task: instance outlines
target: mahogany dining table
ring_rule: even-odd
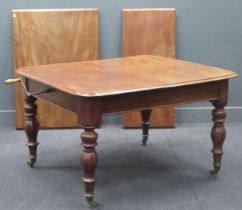
[[[223,152],[223,145],[226,134],[224,123],[226,115],[225,109],[228,99],[228,87],[229,79],[238,76],[235,72],[223,69],[189,62],[176,59],[150,55],[140,55],[127,57],[108,59],[54,64],[24,67],[19,68],[17,72],[21,79],[26,98],[24,107],[25,113],[25,130],[28,140],[29,155],[28,166],[33,167],[36,161],[37,155],[37,136],[39,128],[39,124],[36,117],[37,113],[36,99],[44,100],[75,113],[78,117],[80,128],[84,129],[81,134],[81,141],[84,149],[81,156],[81,160],[84,171],[84,175],[82,179],[84,183],[86,199],[91,208],[95,208],[99,206],[94,200],[95,171],[98,163],[98,156],[95,148],[97,144],[98,135],[94,130],[101,125],[103,115],[107,115],[132,111],[136,110],[140,111],[142,122],[141,122],[143,134],[142,142],[144,146],[148,141],[149,119],[153,108],[175,104],[183,104],[204,101],[210,101],[214,107],[212,114],[213,125],[211,135],[213,146],[213,169],[209,173],[213,176],[217,175],[221,166],[221,160]]]

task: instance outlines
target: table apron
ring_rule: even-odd
[[[65,92],[54,89],[52,92],[47,93],[43,93],[36,96],[36,97],[55,105],[72,112],[77,113],[76,101],[80,97],[66,93]],[[33,93],[36,92],[51,88],[51,87],[41,83],[31,80],[28,79],[28,88],[29,92]]]
[[[169,88],[156,90],[147,91],[143,92],[126,94],[109,96],[103,97],[102,102],[102,114],[112,114],[130,111],[137,110],[141,110],[149,108],[165,106],[174,104],[183,104],[196,102],[203,101],[207,101],[214,100],[218,99],[221,82],[212,82],[200,84]]]
[[[165,106],[173,104],[183,104],[196,102],[203,101],[209,101],[218,99],[219,97],[221,86],[229,81],[223,79],[222,81],[218,81],[199,84],[176,87],[167,88],[163,89],[158,89],[133,93],[128,93],[116,95],[94,97],[100,101],[101,107],[101,113],[105,115],[126,112],[130,111],[147,109],[149,108]],[[78,101],[86,99],[92,99],[92,97],[84,97],[72,95],[58,90],[54,90],[53,92],[40,94],[37,97],[57,106],[61,107],[72,112],[77,113],[77,107]],[[28,80],[28,85],[29,91],[34,92],[46,89],[51,87],[32,80]]]

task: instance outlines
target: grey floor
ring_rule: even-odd
[[[177,129],[151,130],[148,145],[144,148],[140,143],[140,130],[124,130],[119,126],[107,125],[97,130],[99,134],[99,144],[97,148],[99,155],[99,164],[97,172],[96,198],[101,204],[101,209],[106,210],[226,210],[242,210],[242,123],[227,124],[227,140],[224,146],[225,152],[223,159],[223,168],[218,178],[211,178],[206,175],[211,166],[212,162],[210,150],[212,146],[210,138],[210,132],[211,124],[189,124],[177,125]],[[88,209],[82,195],[83,191],[80,179],[82,172],[79,162],[79,157],[81,149],[79,142],[80,130],[42,130],[39,134],[38,162],[35,169],[28,168],[25,163],[27,151],[25,144],[25,136],[23,131],[16,131],[10,127],[1,127],[0,132],[0,210],[81,210]]]

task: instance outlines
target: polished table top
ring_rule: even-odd
[[[26,77],[73,95],[89,97],[111,95],[134,92],[156,89],[173,87],[177,87],[185,85],[216,81],[231,78],[238,75],[234,72],[222,69],[175,59],[157,56],[147,55],[143,55],[137,56],[100,60],[76,62],[57,64],[23,67],[18,69],[17,73],[22,76]]]

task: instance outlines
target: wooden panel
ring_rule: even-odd
[[[14,59],[14,64],[15,70],[20,67],[24,66],[68,62],[84,60],[91,60],[99,58],[99,34],[98,9],[72,9],[70,10],[13,10],[13,37]],[[50,104],[44,101],[39,100],[38,105],[38,118],[42,128],[43,128],[77,127],[77,117],[72,113]],[[18,129],[24,127],[23,105],[23,99],[20,84],[17,84],[15,89],[16,91],[16,126]],[[54,77],[59,78],[58,74]]]
[[[174,58],[176,53],[175,50],[175,20],[176,15],[174,9],[124,9],[123,12],[123,55],[125,56],[145,54],[151,54],[172,57]],[[175,123],[175,106],[169,106],[161,108],[152,110],[151,119],[151,123],[150,127],[174,127]],[[132,112],[124,114],[124,128],[140,127],[141,120],[139,112]]]

